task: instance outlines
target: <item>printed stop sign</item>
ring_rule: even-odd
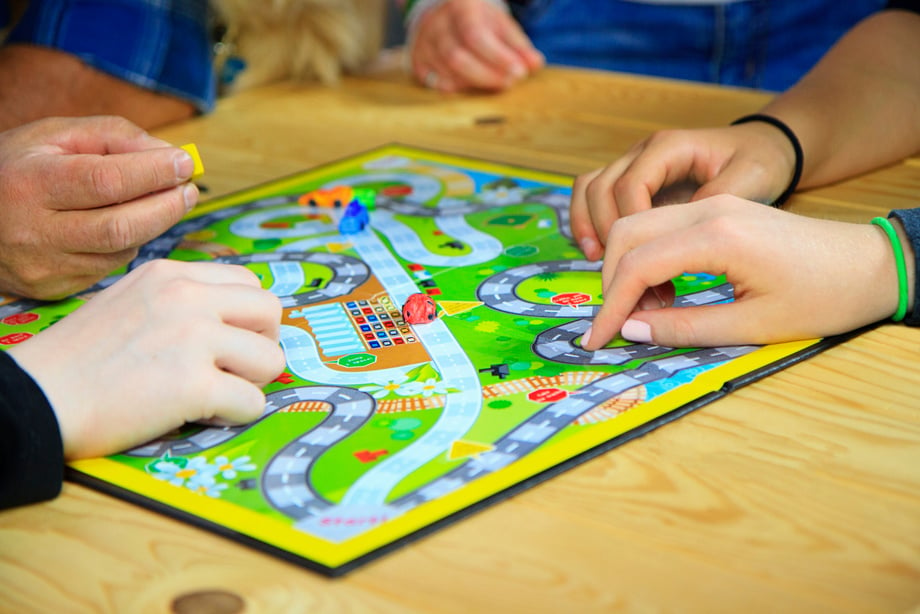
[[[562,293],[552,297],[551,301],[556,304],[575,306],[585,303],[591,300],[591,295],[579,292],[571,292],[567,293]]]
[[[18,332],[16,333],[11,333],[4,336],[0,337],[0,345],[14,345],[23,342],[34,336],[30,333],[26,332]]]
[[[11,325],[19,325],[31,323],[39,318],[38,314],[30,312],[24,312],[5,317],[2,321],[4,324]]]
[[[527,396],[528,400],[539,403],[548,403],[561,401],[568,396],[568,392],[564,390],[556,388],[541,388],[530,392]]]

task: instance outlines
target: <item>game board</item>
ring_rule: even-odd
[[[186,520],[322,572],[338,575],[396,546],[689,412],[738,386],[822,349],[827,341],[704,349],[676,349],[618,341],[593,354],[578,344],[600,302],[600,264],[586,261],[570,241],[568,213],[571,177],[392,145],[209,202],[144,249],[129,268],[158,257],[246,264],[283,303],[282,344],[287,356],[287,370],[265,389],[267,401],[263,417],[253,424],[228,429],[193,425],[113,457],[71,463],[71,478]],[[54,305],[6,298],[0,305],[0,348],[21,342],[75,308],[81,301],[119,277],[115,276],[80,296]],[[343,209],[305,204],[305,195],[344,186],[371,198],[370,225],[352,234],[340,235],[337,223]],[[675,280],[680,305],[699,305],[732,300],[732,288],[723,279],[687,274]],[[399,309],[409,295],[422,292],[434,298],[440,317],[428,324],[407,325]]]

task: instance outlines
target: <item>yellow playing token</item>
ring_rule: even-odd
[[[193,159],[194,167],[191,179],[194,180],[200,177],[204,174],[204,168],[198,149],[194,143],[190,143],[181,146],[181,148],[188,152]]]

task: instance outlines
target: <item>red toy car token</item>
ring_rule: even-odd
[[[422,324],[430,322],[437,318],[437,308],[433,300],[426,294],[417,293],[409,296],[402,309],[403,319],[410,324]]]

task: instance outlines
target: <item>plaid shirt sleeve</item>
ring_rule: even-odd
[[[215,78],[213,71],[207,0],[33,0],[8,36],[7,43],[26,43],[49,47],[73,54],[92,67],[144,88],[188,100],[203,113],[213,109],[216,96]]]

